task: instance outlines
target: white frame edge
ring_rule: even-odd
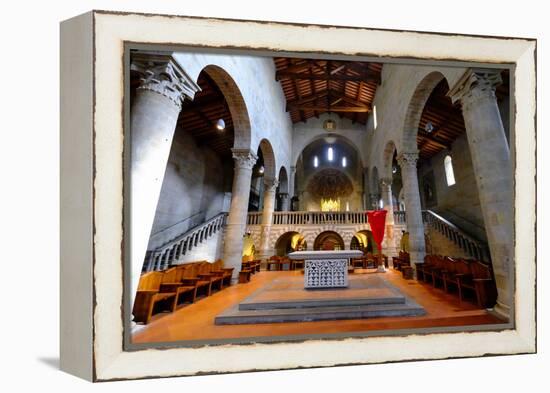
[[[123,352],[123,324],[121,311],[123,299],[122,243],[123,225],[122,168],[123,152],[123,62],[124,42],[220,47],[255,48],[302,52],[334,52],[351,55],[355,54],[516,64],[515,81],[516,105],[515,130],[521,130],[521,137],[515,140],[516,167],[515,178],[515,206],[536,206],[535,158],[536,148],[535,125],[535,58],[536,42],[532,40],[488,38],[421,33],[236,21],[182,17],[94,12],[95,76],[94,148],[95,155],[94,202],[94,284],[95,294],[93,353],[94,380],[128,379],[163,376],[177,376],[194,374],[327,366],[350,364],[536,352],[535,295],[535,237],[536,213],[524,215],[515,210],[516,236],[515,258],[523,263],[516,264],[515,329],[495,332],[444,333],[390,337],[353,338],[337,340],[311,340],[301,343],[208,346],[199,348],[149,349]],[[94,301],[79,292],[83,303],[90,304]],[[62,282],[71,279],[62,273]]]

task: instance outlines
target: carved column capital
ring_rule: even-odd
[[[398,163],[403,170],[412,168],[416,169],[416,166],[419,156],[418,152],[413,152],[411,153],[400,153],[397,157],[397,159]]]
[[[141,74],[140,83],[137,89],[152,91],[162,95],[168,98],[175,103],[178,108],[181,109],[182,104],[186,97],[191,100],[193,100],[195,93],[201,90],[199,86],[193,81],[174,59],[170,54],[132,53],[131,66],[131,70],[136,71]]]
[[[464,108],[476,103],[479,99],[488,98],[496,99],[495,94],[496,85],[497,86],[503,82],[499,71],[492,69],[469,69],[448,93],[447,95],[451,98],[453,103],[460,101],[464,110]]]
[[[265,177],[264,180],[265,192],[275,192],[277,187],[279,183],[277,179],[274,179]]]
[[[254,166],[256,162],[258,157],[251,150],[247,149],[232,149],[232,154],[235,164],[235,169],[247,169],[251,170]]]
[[[381,187],[391,187],[392,183],[392,178],[381,178],[379,181]]]

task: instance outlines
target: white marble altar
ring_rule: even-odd
[[[328,250],[324,251],[300,251],[289,253],[289,259],[304,260],[304,288],[308,289],[323,288],[346,288],[348,285],[348,267],[350,258],[362,257],[363,253],[358,250]]]

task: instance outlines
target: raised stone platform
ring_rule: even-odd
[[[425,310],[411,299],[405,296],[396,288],[379,275],[371,274],[356,275],[349,278],[349,287],[345,289],[322,289],[310,290],[304,289],[302,279],[298,277],[276,279],[267,286],[254,293],[238,305],[226,310],[215,318],[215,325],[234,324],[246,324],[335,320],[404,316],[417,316],[425,314]]]

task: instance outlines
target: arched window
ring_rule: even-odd
[[[345,167],[347,166],[347,161],[346,157],[342,157],[342,167],[346,168]]]
[[[333,161],[334,156],[333,149],[332,147],[328,147],[327,152],[327,157],[328,161]]]
[[[450,155],[447,155],[444,160],[444,165],[447,183],[448,186],[452,186],[456,183],[454,173],[452,162],[452,159]]]
[[[313,161],[313,165],[316,169],[317,168],[319,164],[318,159],[317,155],[316,157],[315,155]]]

